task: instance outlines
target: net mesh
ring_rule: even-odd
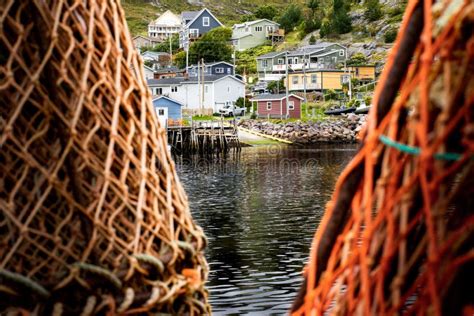
[[[41,314],[75,314],[160,312],[178,314],[202,314],[210,311],[203,284],[207,277],[207,266],[202,252],[206,243],[202,230],[192,221],[185,194],[177,178],[174,165],[167,150],[165,130],[158,125],[142,70],[142,62],[133,46],[119,1],[71,0],[2,0],[0,7],[0,249],[0,311],[35,311]]]
[[[474,267],[474,170],[473,166],[474,142],[474,3],[470,1],[444,0],[438,2],[410,0],[398,37],[383,73],[374,98],[374,108],[370,113],[360,149],[338,180],[335,191],[313,241],[309,263],[305,270],[305,281],[292,309],[294,315],[362,314],[367,315],[425,315],[470,315],[474,312],[472,290]]]

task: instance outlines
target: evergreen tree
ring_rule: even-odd
[[[379,0],[366,0],[365,5],[366,10],[365,11],[365,17],[371,22],[379,20],[382,16],[382,9]]]
[[[338,34],[344,34],[349,32],[352,30],[351,19],[348,14],[350,7],[349,3],[344,0],[334,0],[333,5],[333,16],[332,23],[334,32]]]
[[[316,39],[314,35],[310,35],[312,36],[309,38],[309,44],[312,45],[316,43]]]
[[[302,11],[300,7],[298,5],[294,4],[290,4],[280,18],[279,21],[280,26],[287,32],[291,32],[298,25],[299,25],[302,19]]]

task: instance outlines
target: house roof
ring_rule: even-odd
[[[162,86],[171,85],[177,85],[181,83],[185,79],[182,77],[173,77],[175,78],[171,78],[153,79],[148,79],[147,81],[147,85],[164,85]]]
[[[281,100],[286,98],[286,94],[260,94],[262,95],[258,95],[251,99],[250,101],[268,101]],[[293,94],[289,94],[288,97],[295,97],[299,99],[304,100],[303,98],[297,95]]]
[[[192,20],[201,12],[199,11],[183,11],[181,14],[182,19],[185,20]]]
[[[156,101],[160,99],[164,99],[169,100],[169,101],[181,106],[184,106],[184,104],[176,100],[166,96],[161,95],[163,96],[158,96],[152,99],[152,102]]]
[[[260,59],[273,58],[286,53],[286,51],[281,51],[283,52],[271,52],[257,57],[256,59]]]
[[[217,61],[219,62],[214,62],[205,64],[205,66],[207,66],[211,67],[218,64],[226,64],[233,67],[235,66],[227,62],[223,61]],[[199,66],[195,64],[192,65],[188,66],[188,68],[196,68]]]
[[[147,84],[155,86],[156,85],[160,86],[164,86],[184,84],[194,84],[200,82],[201,78],[195,77],[186,78],[184,77],[175,77],[173,78],[151,79],[147,80]],[[237,81],[244,83],[243,81],[231,75],[209,75],[204,77],[204,82],[211,83],[224,79],[228,77]]]
[[[223,24],[213,15],[211,11],[206,8],[205,8],[200,11],[199,10],[195,16],[194,16],[190,22],[186,24],[186,26],[191,25],[202,13],[207,12],[208,12],[209,15],[215,19],[217,23],[221,26],[223,26]],[[191,11],[188,12],[192,13]]]
[[[155,58],[159,58],[161,56],[169,56],[169,53],[161,52],[145,51],[147,52],[142,53],[141,56],[147,56]]]
[[[173,73],[178,72],[184,72],[184,70],[181,70],[177,67],[175,66],[171,66],[173,67],[169,67],[156,70],[155,72],[159,74]]]
[[[234,24],[232,28],[237,28],[249,26],[265,21],[276,25],[280,25],[279,23],[272,21],[268,19],[258,19],[260,20],[256,20],[248,22],[238,24]]]
[[[230,77],[230,78],[243,83],[243,81],[231,75],[206,75],[208,76],[204,76],[204,82],[214,82]],[[200,81],[201,79],[197,77],[191,77],[187,80],[182,81],[183,84],[192,83],[196,83]]]
[[[155,20],[150,23],[150,25],[160,25],[173,27],[176,26],[180,26],[182,22],[180,17],[175,14],[169,10],[167,10]]]
[[[290,51],[289,50],[288,57],[289,57],[305,55],[313,55],[324,50],[326,48],[332,45],[337,45],[343,47],[341,48],[345,48],[345,47],[337,43],[322,42],[317,44],[304,46],[296,50]],[[334,52],[329,52],[325,54],[331,54]]]

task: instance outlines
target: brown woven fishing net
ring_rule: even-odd
[[[340,177],[321,224],[314,238],[309,265],[305,271],[305,281],[293,307],[293,315],[397,315],[401,314],[416,315],[474,315],[474,309],[474,99],[474,2],[467,0],[446,0],[433,3],[429,0],[410,0],[398,38],[378,86],[361,148]]]
[[[177,179],[174,166],[167,151],[164,129],[158,126],[142,71],[141,63],[131,41],[119,1],[69,0],[2,0],[0,6],[0,254],[0,313],[26,311],[47,314],[87,315],[101,313],[140,313],[202,314],[210,312],[203,284],[207,277],[207,267],[202,251],[205,246],[203,232],[191,219],[185,195]]]

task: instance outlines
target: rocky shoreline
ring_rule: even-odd
[[[349,114],[339,116],[318,122],[297,122],[275,123],[259,120],[244,120],[239,122],[239,126],[259,133],[284,139],[291,141],[297,144],[335,143],[353,143],[357,142],[357,136],[366,120],[366,115]]]

